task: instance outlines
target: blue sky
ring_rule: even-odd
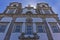
[[[36,6],[37,3],[45,2],[49,4],[52,8],[54,12],[58,14],[60,18],[60,0],[0,0],[0,13],[1,13],[6,9],[6,5],[7,6],[12,2],[17,2],[22,3],[22,7],[23,5],[24,7],[29,4],[35,6]]]

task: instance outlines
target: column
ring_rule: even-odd
[[[25,33],[25,23],[23,23],[22,28],[22,33]]]
[[[9,40],[13,29],[13,27],[16,17],[14,17],[12,21],[11,20],[10,25],[6,34],[4,40]]]
[[[47,24],[52,35],[52,32],[53,34],[51,27],[49,23],[47,21]]]
[[[36,33],[36,25],[37,24],[33,23],[33,32]]]
[[[50,27],[49,23],[45,20],[44,21],[45,27],[47,34],[48,40],[53,40],[53,39]]]
[[[57,24],[60,29],[60,26],[58,22]]]

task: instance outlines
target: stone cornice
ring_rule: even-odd
[[[16,13],[18,14],[0,14],[0,17],[6,16],[17,17],[39,17],[43,18],[46,17],[55,17],[53,18],[58,17],[58,14],[20,14]]]

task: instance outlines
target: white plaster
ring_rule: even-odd
[[[56,40],[60,40],[60,33],[53,33],[53,39]]]
[[[49,10],[50,14],[52,14],[52,12],[53,11]]]
[[[25,23],[23,23],[22,28],[22,32],[25,33]]]
[[[12,21],[12,17],[3,17],[0,22],[11,22]]]
[[[43,22],[42,19],[43,18],[32,18],[33,20],[33,22]]]
[[[57,22],[56,19],[52,18],[46,18],[46,21],[49,22]]]
[[[45,33],[37,33],[39,37],[39,39],[37,40],[48,40],[47,34]]]
[[[0,33],[0,40],[4,40],[5,34],[6,33]]]
[[[36,25],[37,24],[33,23],[33,32],[36,33]]]
[[[20,37],[21,33],[12,33],[10,39],[11,40],[19,40],[19,35]]]
[[[29,37],[34,37],[34,35],[23,35],[26,37],[31,36]]]
[[[26,22],[26,18],[19,18],[21,17],[15,19],[17,20],[14,22]]]

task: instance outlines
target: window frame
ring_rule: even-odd
[[[27,35],[31,35],[33,34],[33,26],[29,25],[27,25],[25,29],[26,29],[25,32]],[[27,28],[28,26],[31,27],[31,34],[30,34],[27,32]]]
[[[19,25],[18,24],[14,24],[13,31],[13,33],[21,33],[22,31],[22,27],[19,23]],[[16,28],[18,28],[16,26],[20,26],[20,30],[19,28],[20,32],[16,32]]]
[[[0,24],[0,33],[4,33],[6,30],[7,29],[7,25],[5,24],[5,25],[2,25]],[[4,27],[3,29],[2,29],[2,26]],[[2,32],[1,29],[2,29]],[[5,26],[5,27],[4,26]]]
[[[16,9],[15,9],[11,8],[13,9],[8,9],[6,12],[6,13],[10,14],[14,13],[12,14],[16,13]]]
[[[48,10],[50,9],[43,9],[44,13],[45,14],[50,14],[52,13]]]
[[[37,33],[45,33],[46,32],[45,27],[41,25],[37,25],[36,28],[37,26],[36,30],[37,28]],[[40,29],[40,30],[43,30],[39,32],[38,27],[41,26]],[[41,28],[42,26],[42,29]]]
[[[52,27],[51,25],[52,32],[55,33],[60,33],[60,28],[58,26],[54,25]],[[56,30],[56,31],[55,32],[55,30]]]

